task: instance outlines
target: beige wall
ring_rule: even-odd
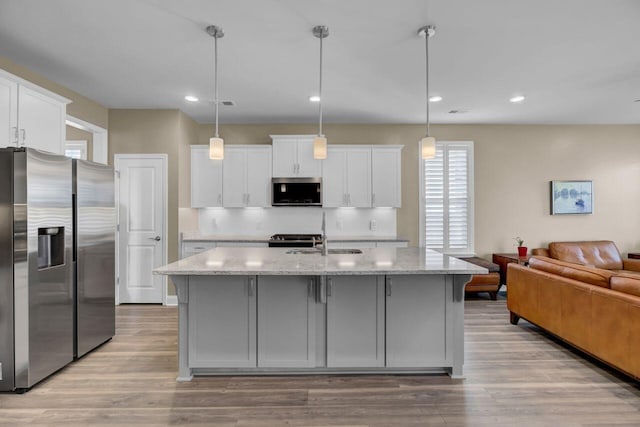
[[[439,140],[471,140],[475,142],[475,247],[478,255],[488,257],[494,252],[515,252],[513,237],[521,236],[530,248],[542,246],[553,240],[613,239],[623,252],[640,249],[640,193],[635,186],[640,180],[640,125],[617,126],[547,125],[432,125],[432,132]],[[419,172],[417,142],[423,133],[423,127],[416,125],[325,125],[325,132],[331,144],[404,144],[403,157],[402,196],[403,206],[398,211],[398,235],[410,238],[412,246],[419,243]],[[549,216],[549,181],[555,179],[592,179],[594,184],[594,215]],[[316,132],[315,125],[222,125],[221,133],[227,144],[270,144],[269,134],[307,134]],[[199,144],[206,144],[214,129],[209,125],[200,125]],[[180,180],[188,187],[189,169],[180,168]]]
[[[168,262],[178,260],[178,192],[179,188],[178,181],[180,130],[181,113],[177,110],[146,110],[112,109],[109,112],[109,161],[113,164],[114,154],[154,154],[163,153],[168,155],[168,211],[167,226],[169,235],[167,236],[168,254]]]
[[[0,68],[71,100],[72,102],[67,105],[67,114],[85,121],[99,126],[103,128],[108,128],[108,109],[101,105],[91,100],[32,71],[6,58],[0,56]]]

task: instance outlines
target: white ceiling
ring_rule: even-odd
[[[426,24],[436,24],[438,34],[430,41],[431,93],[443,96],[445,100],[432,106],[432,123],[640,123],[640,79],[640,0],[396,0],[392,1],[352,0],[103,0],[0,0],[0,54],[111,108],[180,108],[201,123],[213,121],[213,40],[203,29],[211,23],[224,27],[225,37],[219,41],[220,96],[236,102],[236,106],[221,109],[221,123],[300,123],[317,121],[317,104],[310,103],[307,97],[317,91],[319,42],[311,33],[313,25],[329,25],[331,35],[325,42],[324,110],[326,123],[424,123],[424,40],[415,35],[418,28]],[[507,100],[518,93],[528,96],[522,104],[512,104]],[[200,103],[190,104],[182,99],[187,93],[200,97]],[[462,114],[449,114],[454,109],[468,111]]]

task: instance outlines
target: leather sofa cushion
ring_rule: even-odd
[[[534,248],[531,253],[533,257],[534,256],[539,256],[550,257],[549,250],[546,248]]]
[[[610,279],[615,274],[607,270],[580,265],[551,258],[536,256],[529,258],[529,266],[532,268],[561,276],[589,284],[606,288],[610,288]]]
[[[499,273],[494,272],[489,274],[481,275],[473,275],[471,279],[466,286],[475,285],[491,285],[496,289],[500,282],[500,277]]]
[[[640,275],[636,274],[624,273],[611,277],[610,286],[612,290],[618,291],[624,293],[634,295],[640,297]]]
[[[549,244],[549,253],[551,258],[571,263],[597,267],[598,268],[610,270],[623,270],[623,262],[619,251],[614,242],[610,241],[583,241],[581,242],[553,242]]]

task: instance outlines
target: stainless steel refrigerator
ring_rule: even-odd
[[[73,360],[74,337],[73,244],[72,172],[72,159],[30,149],[0,148],[0,357],[1,369],[0,390],[26,390]]]
[[[74,355],[78,358],[112,338],[115,333],[115,228],[116,224],[114,194],[114,171],[112,167],[87,161],[73,159],[74,249],[75,273],[75,336]]]

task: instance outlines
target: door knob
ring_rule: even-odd
[[[157,237],[148,238],[151,240],[160,241],[161,239],[161,237],[159,236],[155,236]]]

